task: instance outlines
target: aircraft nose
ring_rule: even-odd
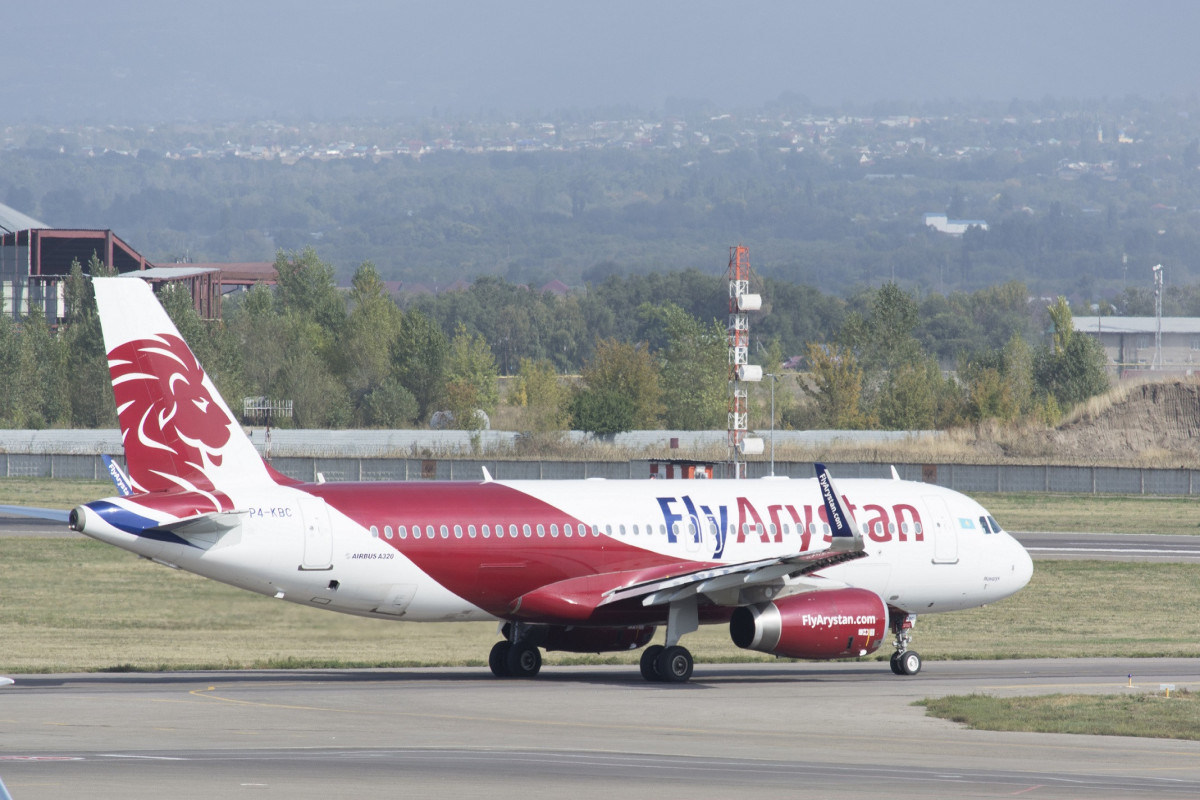
[[[1012,575],[1012,588],[1014,592],[1026,586],[1032,578],[1033,570],[1032,559],[1027,550],[1016,540],[1011,539],[1014,549]]]

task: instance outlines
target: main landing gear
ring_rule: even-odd
[[[890,662],[891,669],[895,675],[915,675],[920,671],[922,663],[920,655],[916,652],[908,649],[912,637],[911,630],[916,620],[916,614],[907,614],[893,622],[892,628],[895,635],[894,645],[896,650],[891,657]]]
[[[522,637],[523,632],[519,624],[511,623],[504,626],[506,634],[511,639],[496,642],[489,654],[489,666],[495,677],[531,678],[537,675],[541,668],[542,660],[539,648]]]
[[[694,667],[694,661],[690,651],[679,645],[667,647],[660,645],[651,645],[644,650],[640,660],[640,670],[644,679],[653,682],[681,683],[690,680]]]
[[[694,660],[689,650],[677,644],[681,636],[698,629],[698,601],[694,594],[669,603],[666,630],[666,645],[650,645],[644,650],[640,660],[640,670],[644,679],[652,682],[683,683],[689,680],[693,672]]]

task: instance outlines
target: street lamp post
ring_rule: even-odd
[[[766,373],[766,377],[771,378],[771,403],[770,440],[770,476],[775,476],[775,445],[774,441],[775,419],[775,385],[779,375],[774,373]]]

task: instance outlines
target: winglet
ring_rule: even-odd
[[[894,465],[891,465],[890,467],[892,479],[895,480],[901,480],[901,479]]]
[[[133,494],[133,490],[128,477],[124,472],[116,461],[106,454],[102,454],[102,461],[110,477],[117,489],[120,496],[127,497]]]
[[[844,505],[830,474],[824,464],[815,462],[814,466],[828,521],[834,539],[859,538],[858,526],[853,516]]]
[[[488,483],[493,482],[493,478],[486,466],[482,466],[483,480],[484,483]]]

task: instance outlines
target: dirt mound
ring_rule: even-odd
[[[1114,462],[1147,464],[1153,462],[1160,466],[1175,465],[1200,458],[1200,384],[1181,380],[1122,387],[1101,400],[1095,401],[1078,417],[1047,433],[1046,444],[1054,454],[1079,463]]]

